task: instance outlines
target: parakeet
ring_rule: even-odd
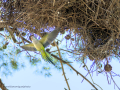
[[[46,48],[49,44],[50,46],[50,44],[57,36],[60,30],[60,28],[56,28],[55,30],[50,33],[49,33],[44,36],[43,37],[41,40],[37,40],[34,36],[31,36],[32,43],[24,45],[25,46],[20,46],[24,49],[30,51],[39,51],[41,53],[42,57],[44,60],[49,62],[53,64],[54,65],[56,64],[54,64],[52,59],[53,59],[51,55],[45,51],[45,46]]]

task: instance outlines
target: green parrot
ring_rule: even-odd
[[[42,57],[44,60],[49,62],[53,64],[54,65],[56,64],[54,64],[52,59],[53,59],[51,55],[45,51],[45,49],[49,44],[50,46],[50,44],[57,36],[60,30],[60,28],[56,28],[55,30],[50,33],[49,33],[44,36],[43,37],[42,39],[38,40],[33,36],[31,36],[32,43],[21,46],[23,49],[30,51],[39,51],[41,53]]]

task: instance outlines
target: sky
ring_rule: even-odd
[[[26,68],[18,71],[14,72],[12,76],[10,76],[4,77],[6,76],[1,77],[3,82],[6,86],[6,87],[9,86],[8,90],[64,90],[64,88],[67,88],[66,82],[65,81],[64,76],[63,76],[61,71],[55,70],[53,66],[50,66],[54,69],[51,69],[51,72],[52,76],[48,77],[43,76],[45,75],[37,74],[35,72],[35,66],[34,68],[29,65]],[[77,75],[76,74],[74,71],[70,71],[68,67],[69,66],[64,66],[65,71],[67,79],[68,78],[69,78],[68,82],[70,86],[71,90],[94,90],[94,88],[87,82],[84,80],[81,84],[81,82],[83,79],[81,76]],[[111,84],[112,85],[108,85],[107,79],[105,74],[98,74],[97,76],[95,72],[92,77],[95,83],[99,85],[104,90],[119,90],[115,87],[115,89],[114,89],[114,85],[112,81]],[[81,69],[80,65],[75,62],[71,65],[81,73],[84,75],[86,75],[87,72],[82,68]],[[118,68],[120,67],[119,63],[115,60],[111,62],[111,65],[113,65],[113,71],[117,73],[119,72]],[[115,82],[120,86],[119,84],[120,82],[120,78],[116,76],[117,77],[114,77]],[[91,81],[91,79],[88,74],[87,78]],[[27,86],[29,87],[24,87],[23,89],[23,86]],[[101,89],[96,86],[99,89],[97,90],[101,90]],[[89,64],[92,62],[88,61]],[[18,88],[18,86],[20,87],[22,88]]]
[[[22,63],[24,60],[24,62],[26,65],[26,67],[19,69],[15,71],[13,71],[12,75],[5,76],[1,74],[0,75],[2,81],[9,90],[66,90],[63,88],[66,88],[68,90],[68,88],[63,75],[62,72],[62,71],[56,69],[52,64],[48,63],[43,60],[35,66],[34,67],[30,65],[29,60],[25,57],[26,52],[22,52],[22,54],[17,56],[18,61]],[[78,75],[66,65],[64,65],[65,74],[68,80],[69,85],[71,90],[95,90],[88,82],[84,80],[83,79],[82,77]],[[99,90],[103,89],[104,90],[118,90],[117,86],[116,88],[116,85],[114,89],[114,84],[111,80],[111,84],[108,84],[107,78],[105,72],[98,74],[95,72],[94,71],[91,75],[94,82],[95,83],[101,87],[101,88],[100,88],[95,85],[98,89]],[[68,60],[73,62],[71,65],[82,74],[89,80],[92,82],[90,75],[85,76],[88,72],[82,66],[81,67],[79,62],[75,61],[71,58],[68,56],[64,56],[63,54],[63,59],[65,58]],[[115,58],[112,58],[112,60],[109,64],[113,65],[112,66],[112,71],[116,73],[119,74],[120,74],[120,69],[119,71],[120,65],[119,61]],[[45,66],[43,65],[50,66],[51,68],[49,72],[53,75],[48,77],[44,75],[44,71],[42,74],[35,71],[38,70],[42,70],[42,66]],[[120,77],[117,76],[113,77],[113,78],[119,87],[120,87]],[[91,64],[92,66],[93,61],[90,61],[88,58],[87,60],[87,65],[90,69]],[[62,44],[60,48],[64,47],[63,46]],[[60,36],[56,37],[59,38],[60,38]],[[64,36],[65,35],[61,36],[64,37]],[[67,41],[62,41],[65,42]],[[81,81],[83,80],[83,82]],[[109,73],[108,74],[109,76]]]

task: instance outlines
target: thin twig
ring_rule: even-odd
[[[17,41],[15,38],[14,33],[13,35],[13,30],[10,29],[8,25],[7,27],[6,27],[8,31],[11,36],[14,43],[18,42]]]
[[[90,71],[85,63],[84,64],[86,67],[90,76],[93,83],[94,84],[101,88],[101,90],[103,90],[100,86],[95,83],[94,82],[90,73]]]
[[[111,78],[118,89],[120,90],[120,89],[112,77],[111,72],[110,74]]]
[[[63,62],[61,63],[66,63],[64,64],[69,63],[74,63],[72,62],[67,62],[56,56],[52,54],[49,54],[58,60]]]
[[[60,60],[61,65],[64,77],[67,84],[69,90],[70,90],[70,86],[69,85],[66,77],[65,74],[63,66],[62,61]],[[59,48],[55,41],[54,42],[58,50],[59,56],[61,58],[61,56]]]
[[[97,90],[98,90],[89,80],[80,73],[75,69],[68,63],[65,63],[74,70],[77,74],[78,76],[78,74],[82,77],[89,83]]]
[[[32,43],[23,37],[21,35],[20,38],[24,41],[29,42],[27,43]]]

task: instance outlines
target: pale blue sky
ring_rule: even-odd
[[[19,71],[14,72],[12,76],[5,77],[1,77],[3,82],[7,86],[30,86],[30,88],[17,88],[19,87],[13,88],[7,88],[10,90],[64,90],[64,87],[67,88],[67,86],[65,82],[64,75],[63,77],[62,72],[57,70],[53,68],[52,70],[51,68],[51,72],[52,76],[50,77],[45,77],[44,75],[38,74],[35,73],[36,68],[34,67],[35,68],[31,67],[28,63],[28,65],[23,71],[23,69]],[[69,80],[68,80],[71,90],[90,90],[94,89],[89,83],[84,80],[81,84],[82,78],[82,77],[78,75],[75,75],[77,74],[73,71],[70,71],[67,66],[64,67],[66,74],[67,78],[69,78]],[[108,85],[107,79],[105,74],[100,74],[97,76],[95,72],[94,75],[92,77],[95,83],[102,87],[103,89],[104,90],[114,90],[114,86],[113,82],[111,82],[111,85]],[[84,75],[86,75],[87,72],[81,67],[79,67],[79,63],[78,65],[75,61],[74,64],[71,65],[81,73]],[[111,62],[111,65],[113,65],[113,71],[117,73],[119,73],[119,72],[118,68],[120,67],[119,63],[115,60]],[[114,76],[114,79],[118,85],[119,87],[120,85],[119,86],[120,81],[120,78],[116,76],[115,78]],[[90,77],[89,76],[88,74],[87,78],[91,81]],[[91,66],[91,62],[89,61],[88,62]],[[99,87],[98,90],[101,90]],[[117,87],[115,90],[118,90]],[[53,67],[52,65],[51,67]]]

